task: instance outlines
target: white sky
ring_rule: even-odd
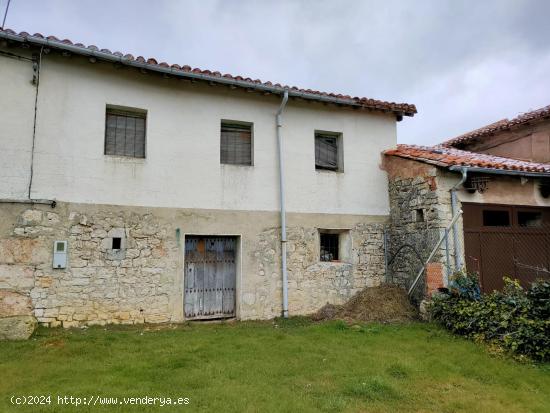
[[[398,141],[404,143],[433,144],[492,122],[550,104],[550,1],[544,0],[351,0],[268,1],[264,0],[163,0],[134,1],[120,0],[12,0],[5,28],[57,37],[165,61],[312,89],[416,104],[420,114],[399,123]],[[0,0],[2,17],[7,0]]]

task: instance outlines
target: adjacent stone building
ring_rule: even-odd
[[[450,266],[448,273],[464,267],[479,274],[482,287],[486,292],[502,288],[504,276],[518,278],[526,285],[538,278],[548,278],[550,274],[550,164],[545,163],[550,157],[550,105],[521,115],[511,120],[505,119],[435,146],[398,145],[395,149],[385,151],[385,169],[388,173],[391,214],[391,241],[389,247],[391,257],[405,245],[414,246],[417,254],[407,247],[405,253],[399,254],[390,268],[394,281],[406,286],[410,285],[412,276],[417,273],[456,213],[463,212],[456,224],[456,238],[451,227],[448,239],[449,262],[446,257],[444,243],[431,262],[442,264],[441,271]],[[451,200],[453,190],[456,196],[454,212]],[[421,286],[419,295],[425,291]]]
[[[73,326],[112,323],[171,322],[210,318],[266,319],[281,315],[286,309],[290,315],[311,313],[328,302],[339,304],[364,287],[384,281],[384,230],[390,218],[387,175],[380,167],[380,153],[396,145],[396,122],[417,112],[414,106],[312,91],[146,59],[48,37],[0,30],[0,263],[1,318],[34,316],[40,323],[51,326]],[[286,258],[286,276],[282,256]]]

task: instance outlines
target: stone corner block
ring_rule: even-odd
[[[11,290],[0,289],[0,317],[27,316],[32,315],[32,307],[31,298],[28,296],[15,291]]]
[[[12,316],[10,317],[6,317],[0,318],[0,340],[27,340],[33,333],[37,326],[37,320],[32,316]]]

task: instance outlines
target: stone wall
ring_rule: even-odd
[[[384,280],[385,272],[384,265],[383,224],[360,224],[351,228],[348,233],[342,235],[351,239],[348,252],[341,262],[320,262],[318,249],[319,237],[319,231],[315,228],[301,228],[291,227],[289,233],[289,254],[288,258],[289,280],[289,288],[292,292],[289,297],[289,311],[300,313],[310,313],[319,309],[319,304],[331,303],[336,304],[342,304],[357,292],[367,286],[377,286]]]
[[[0,240],[0,266],[2,273],[0,288],[11,288],[31,297],[35,317],[41,323],[55,326],[62,325],[67,327],[85,324],[162,322],[171,320],[170,296],[172,290],[177,289],[174,278],[177,259],[177,248],[174,240],[167,237],[167,228],[162,226],[152,215],[109,211],[69,212],[62,206],[53,210],[25,209],[17,217],[10,237]],[[53,244],[55,240],[67,240],[69,245],[67,269],[52,269]],[[110,248],[114,236],[123,238],[125,248],[117,252]]]
[[[342,230],[343,237],[351,241],[343,248],[350,248],[340,262],[319,262],[319,229],[315,227],[300,227],[292,226],[287,228],[288,252],[287,264],[289,283],[289,313],[294,314],[306,314],[314,312],[326,303],[341,304],[357,292],[366,287],[379,285],[385,279],[383,235],[385,224],[381,223],[358,224],[347,230]],[[258,260],[258,273],[267,281],[261,286],[256,288],[256,292],[245,293],[244,302],[249,303],[257,301],[267,306],[280,302],[281,290],[280,237],[279,228],[272,228],[261,233],[257,247],[252,253]],[[271,292],[275,295],[269,295],[269,282],[276,282],[277,288]]]
[[[5,303],[24,302],[28,315],[33,315],[43,325],[68,327],[84,325],[115,323],[183,322],[183,256],[184,234],[237,235],[241,240],[237,286],[237,316],[242,319],[268,319],[281,314],[282,300],[279,229],[276,225],[278,213],[224,212],[201,210],[183,210],[58,203],[55,209],[42,205],[0,204],[0,293],[11,296]],[[327,302],[341,303],[366,285],[378,285],[384,278],[383,232],[385,217],[358,222],[355,216],[314,216],[290,213],[288,235],[289,300],[291,315],[314,312]],[[349,250],[344,260],[334,263],[319,262],[319,221],[331,228],[342,228],[346,233]],[[66,240],[68,244],[68,260],[66,269],[52,269],[53,245],[56,240]],[[121,238],[122,248],[118,251],[111,248],[113,237]]]
[[[384,162],[389,175],[389,187],[391,215],[391,223],[388,246],[390,264],[388,275],[393,282],[408,288],[439,239],[445,227],[449,224],[451,219],[450,202],[450,195],[446,186],[441,184],[440,171],[434,166],[395,157],[390,157]],[[445,255],[444,243],[432,261],[437,262],[444,262]],[[425,289],[424,278],[416,289],[415,298],[420,299]]]

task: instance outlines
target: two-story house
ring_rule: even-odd
[[[383,229],[389,218],[387,173],[380,168],[381,152],[396,145],[396,122],[417,112],[413,105],[324,93],[166,63],[44,36],[3,30],[0,39],[0,294],[35,315],[39,322],[50,325],[158,322],[229,317],[256,319],[313,312],[327,302],[340,303],[365,286],[378,285],[384,278]]]

